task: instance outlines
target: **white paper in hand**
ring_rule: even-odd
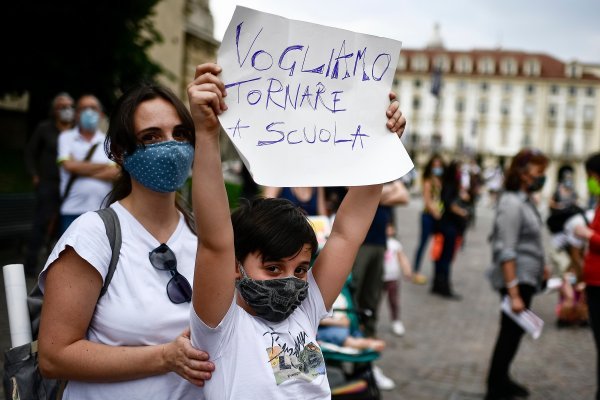
[[[543,329],[544,321],[531,311],[532,310],[527,309],[517,314],[512,311],[510,297],[506,295],[503,299],[501,307],[502,311],[513,320],[535,339],[539,338]]]
[[[389,94],[400,52],[401,42],[393,40],[285,18],[238,6],[226,31],[218,53],[218,62],[223,68],[222,79],[226,86],[228,109],[218,118],[256,183],[269,186],[353,186],[389,182],[401,177],[414,167],[399,138],[387,129],[385,112],[389,104]]]

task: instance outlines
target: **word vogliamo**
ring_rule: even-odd
[[[383,52],[370,55],[367,47],[353,51],[346,49],[346,41],[342,40],[338,48],[333,47],[328,54],[311,54],[309,45],[299,43],[287,46],[281,52],[269,51],[263,48],[255,49],[259,46],[258,40],[264,28],[260,29],[254,36],[245,41],[247,50],[241,49],[241,37],[247,32],[242,32],[243,21],[236,26],[236,49],[239,68],[243,68],[250,59],[250,67],[259,72],[269,71],[273,68],[278,68],[284,71],[288,71],[288,76],[293,76],[296,72],[322,75],[330,79],[345,79],[358,76],[362,81],[374,80],[379,82],[388,70],[392,59],[389,53]]]

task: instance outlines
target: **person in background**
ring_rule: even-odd
[[[422,177],[422,185],[423,211],[421,212],[420,227],[420,239],[415,254],[413,268],[413,282],[419,284],[425,284],[427,280],[426,276],[420,273],[422,257],[430,238],[436,229],[436,225],[439,221],[442,215],[441,190],[442,192],[442,177],[444,173],[444,162],[440,155],[436,154],[431,156],[424,169]]]
[[[577,204],[578,200],[578,195],[575,189],[574,185],[573,168],[570,166],[564,166],[559,169],[557,179],[558,183],[555,191],[549,202],[550,212],[558,210],[563,210]]]
[[[308,216],[317,215],[327,216],[327,212],[325,200],[325,193],[324,188],[320,187],[265,187],[264,192],[264,196],[268,198],[282,198],[287,199],[304,210]]]
[[[551,235],[551,245],[549,249],[549,257],[552,267],[552,274],[562,276],[571,265],[571,253],[567,233],[565,229],[566,221],[575,215],[582,214],[585,212],[578,204],[578,195],[574,189],[573,174],[573,167],[566,165],[559,168],[557,179],[557,186],[552,196],[549,200],[549,214],[546,223]]]
[[[31,235],[28,245],[24,265],[26,275],[31,277],[37,276],[38,270],[39,253],[45,241],[49,243],[54,239],[60,203],[59,186],[59,171],[56,163],[57,155],[57,145],[59,134],[64,131],[72,128],[75,115],[73,98],[65,91],[55,96],[51,104],[50,117],[39,123],[27,144],[25,151],[25,161],[28,171],[31,175],[35,193],[35,209]]]
[[[513,159],[507,172],[504,185],[505,190],[499,198],[492,233],[490,237],[492,252],[492,266],[489,275],[493,288],[499,292],[501,299],[508,295],[512,312],[519,313],[530,307],[534,293],[541,289],[543,280],[547,279],[542,238],[543,225],[538,211],[532,200],[533,195],[541,190],[545,181],[545,171],[550,160],[538,150],[526,148],[518,152]],[[529,392],[524,386],[514,381],[509,374],[509,369],[518,349],[524,330],[505,313],[501,312],[499,332],[490,362],[487,380],[487,393],[485,399],[489,400],[528,396]]]
[[[392,220],[393,207],[409,203],[410,195],[400,179],[383,185],[380,201],[365,238],[357,253],[352,270],[352,283],[354,303],[359,309],[371,311],[364,319],[364,336],[376,338],[376,332],[379,307],[383,290],[383,279],[384,257],[387,242],[386,229],[387,223]],[[389,391],[395,387],[394,381],[385,375],[379,366],[375,365],[373,371],[375,379],[379,387]]]
[[[99,100],[95,96],[87,94],[80,97],[77,102],[76,113],[77,126],[70,130],[62,132],[58,139],[58,163],[60,167],[60,191],[61,195],[60,218],[60,235],[64,233],[70,224],[79,216],[85,212],[99,209],[103,201],[112,188],[112,182],[118,177],[119,169],[115,163],[109,160],[102,148],[106,135],[99,128],[99,122],[103,115],[102,108]]]
[[[192,279],[197,243],[194,224],[190,212],[176,192],[184,183],[189,174],[194,152],[194,124],[187,108],[170,90],[156,84],[141,84],[127,92],[118,100],[109,125],[106,152],[123,169],[107,202],[117,215],[122,232],[122,244],[116,269],[105,295],[99,298],[111,256],[111,249],[102,220],[96,212],[87,212],[75,220],[59,240],[39,278],[44,297],[39,337],[40,370],[46,377],[69,380],[63,398],[94,400],[105,399],[168,399],[195,400],[203,398],[201,387],[214,369],[206,353],[193,348],[190,343],[189,324]]]
[[[491,207],[495,207],[499,195],[502,190],[504,181],[505,159],[504,157],[499,157],[497,165],[492,167],[485,170],[483,178],[486,186],[488,190],[489,200],[489,204]]]
[[[441,197],[443,208],[443,212],[439,222],[439,234],[442,239],[441,253],[435,259],[434,279],[431,288],[431,293],[438,295],[445,299],[460,300],[462,297],[454,292],[451,282],[452,263],[458,246],[467,226],[468,219],[469,215],[468,206],[470,199],[467,192],[461,188],[461,169],[459,161],[452,161],[445,170],[442,182],[442,190]]]
[[[383,277],[384,285],[384,289],[388,302],[392,324],[391,329],[393,334],[397,336],[403,336],[405,333],[405,328],[400,318],[400,288],[401,276],[408,280],[412,278],[412,270],[409,259],[404,252],[402,244],[396,237],[396,231],[394,222],[390,221],[386,228],[387,241],[386,246],[386,251],[384,257],[384,273]]]
[[[597,353],[597,366],[596,364],[597,385],[596,400],[600,400],[600,211],[599,213],[600,206],[596,206],[596,210],[593,220],[589,226],[582,224],[575,227],[574,234],[588,243],[587,250],[585,255],[583,271],[584,281],[586,285],[585,289],[588,306],[589,318],[594,337]],[[600,153],[594,153],[585,161],[585,167],[588,178],[588,189],[590,197],[597,198],[600,194]]]
[[[359,350],[364,350],[368,349],[380,352],[384,349],[386,344],[384,340],[372,338],[367,338],[363,337],[360,331],[356,332],[351,329],[351,321],[346,310],[352,310],[349,306],[351,300],[346,297],[343,290],[333,303],[331,316],[321,319],[317,332],[317,340],[321,342],[331,343],[337,346],[353,348]]]

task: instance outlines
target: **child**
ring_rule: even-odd
[[[347,294],[343,290],[333,304],[332,316],[322,319],[318,328],[317,337],[319,341],[330,343],[339,346],[347,347],[359,350],[369,349],[380,352],[385,348],[385,341],[378,339],[362,337],[361,332],[353,332],[351,328],[351,321],[346,310],[350,310],[351,300],[347,299]]]
[[[384,288],[387,296],[392,324],[391,331],[397,336],[403,336],[405,332],[405,328],[400,318],[399,290],[400,288],[400,269],[404,278],[410,280],[412,276],[412,268],[400,242],[395,236],[396,232],[395,227],[393,222],[388,222],[386,229],[387,238],[386,251],[384,257],[384,276],[383,274]]]
[[[207,399],[282,399],[295,398],[328,399],[331,395],[322,354],[316,340],[317,327],[339,294],[352,267],[355,255],[368,229],[381,195],[382,185],[351,187],[340,207],[330,236],[311,268],[310,262],[317,249],[316,237],[304,214],[294,205],[283,199],[259,199],[245,203],[230,216],[222,174],[219,144],[220,127],[217,115],[226,110],[224,84],[217,76],[222,69],[214,64],[204,64],[196,68],[196,79],[187,88],[196,130],[196,144],[193,171],[193,202],[199,241],[195,268],[191,318],[192,345],[206,350],[216,365],[211,381],[203,389]],[[405,120],[398,109],[398,102],[392,102],[387,111],[389,129],[396,133],[404,130]]]

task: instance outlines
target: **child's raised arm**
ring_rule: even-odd
[[[219,140],[220,124],[217,116],[227,109],[223,99],[226,95],[224,84],[217,76],[222,68],[215,64],[204,64],[197,67],[195,79],[187,88],[191,112],[195,126],[195,154],[193,166],[193,183],[192,188],[193,206],[198,236],[198,248],[195,268],[192,300],[194,309],[203,322],[211,327],[216,327],[225,315],[233,300],[234,292],[235,270],[234,241],[227,196],[222,175]]]

